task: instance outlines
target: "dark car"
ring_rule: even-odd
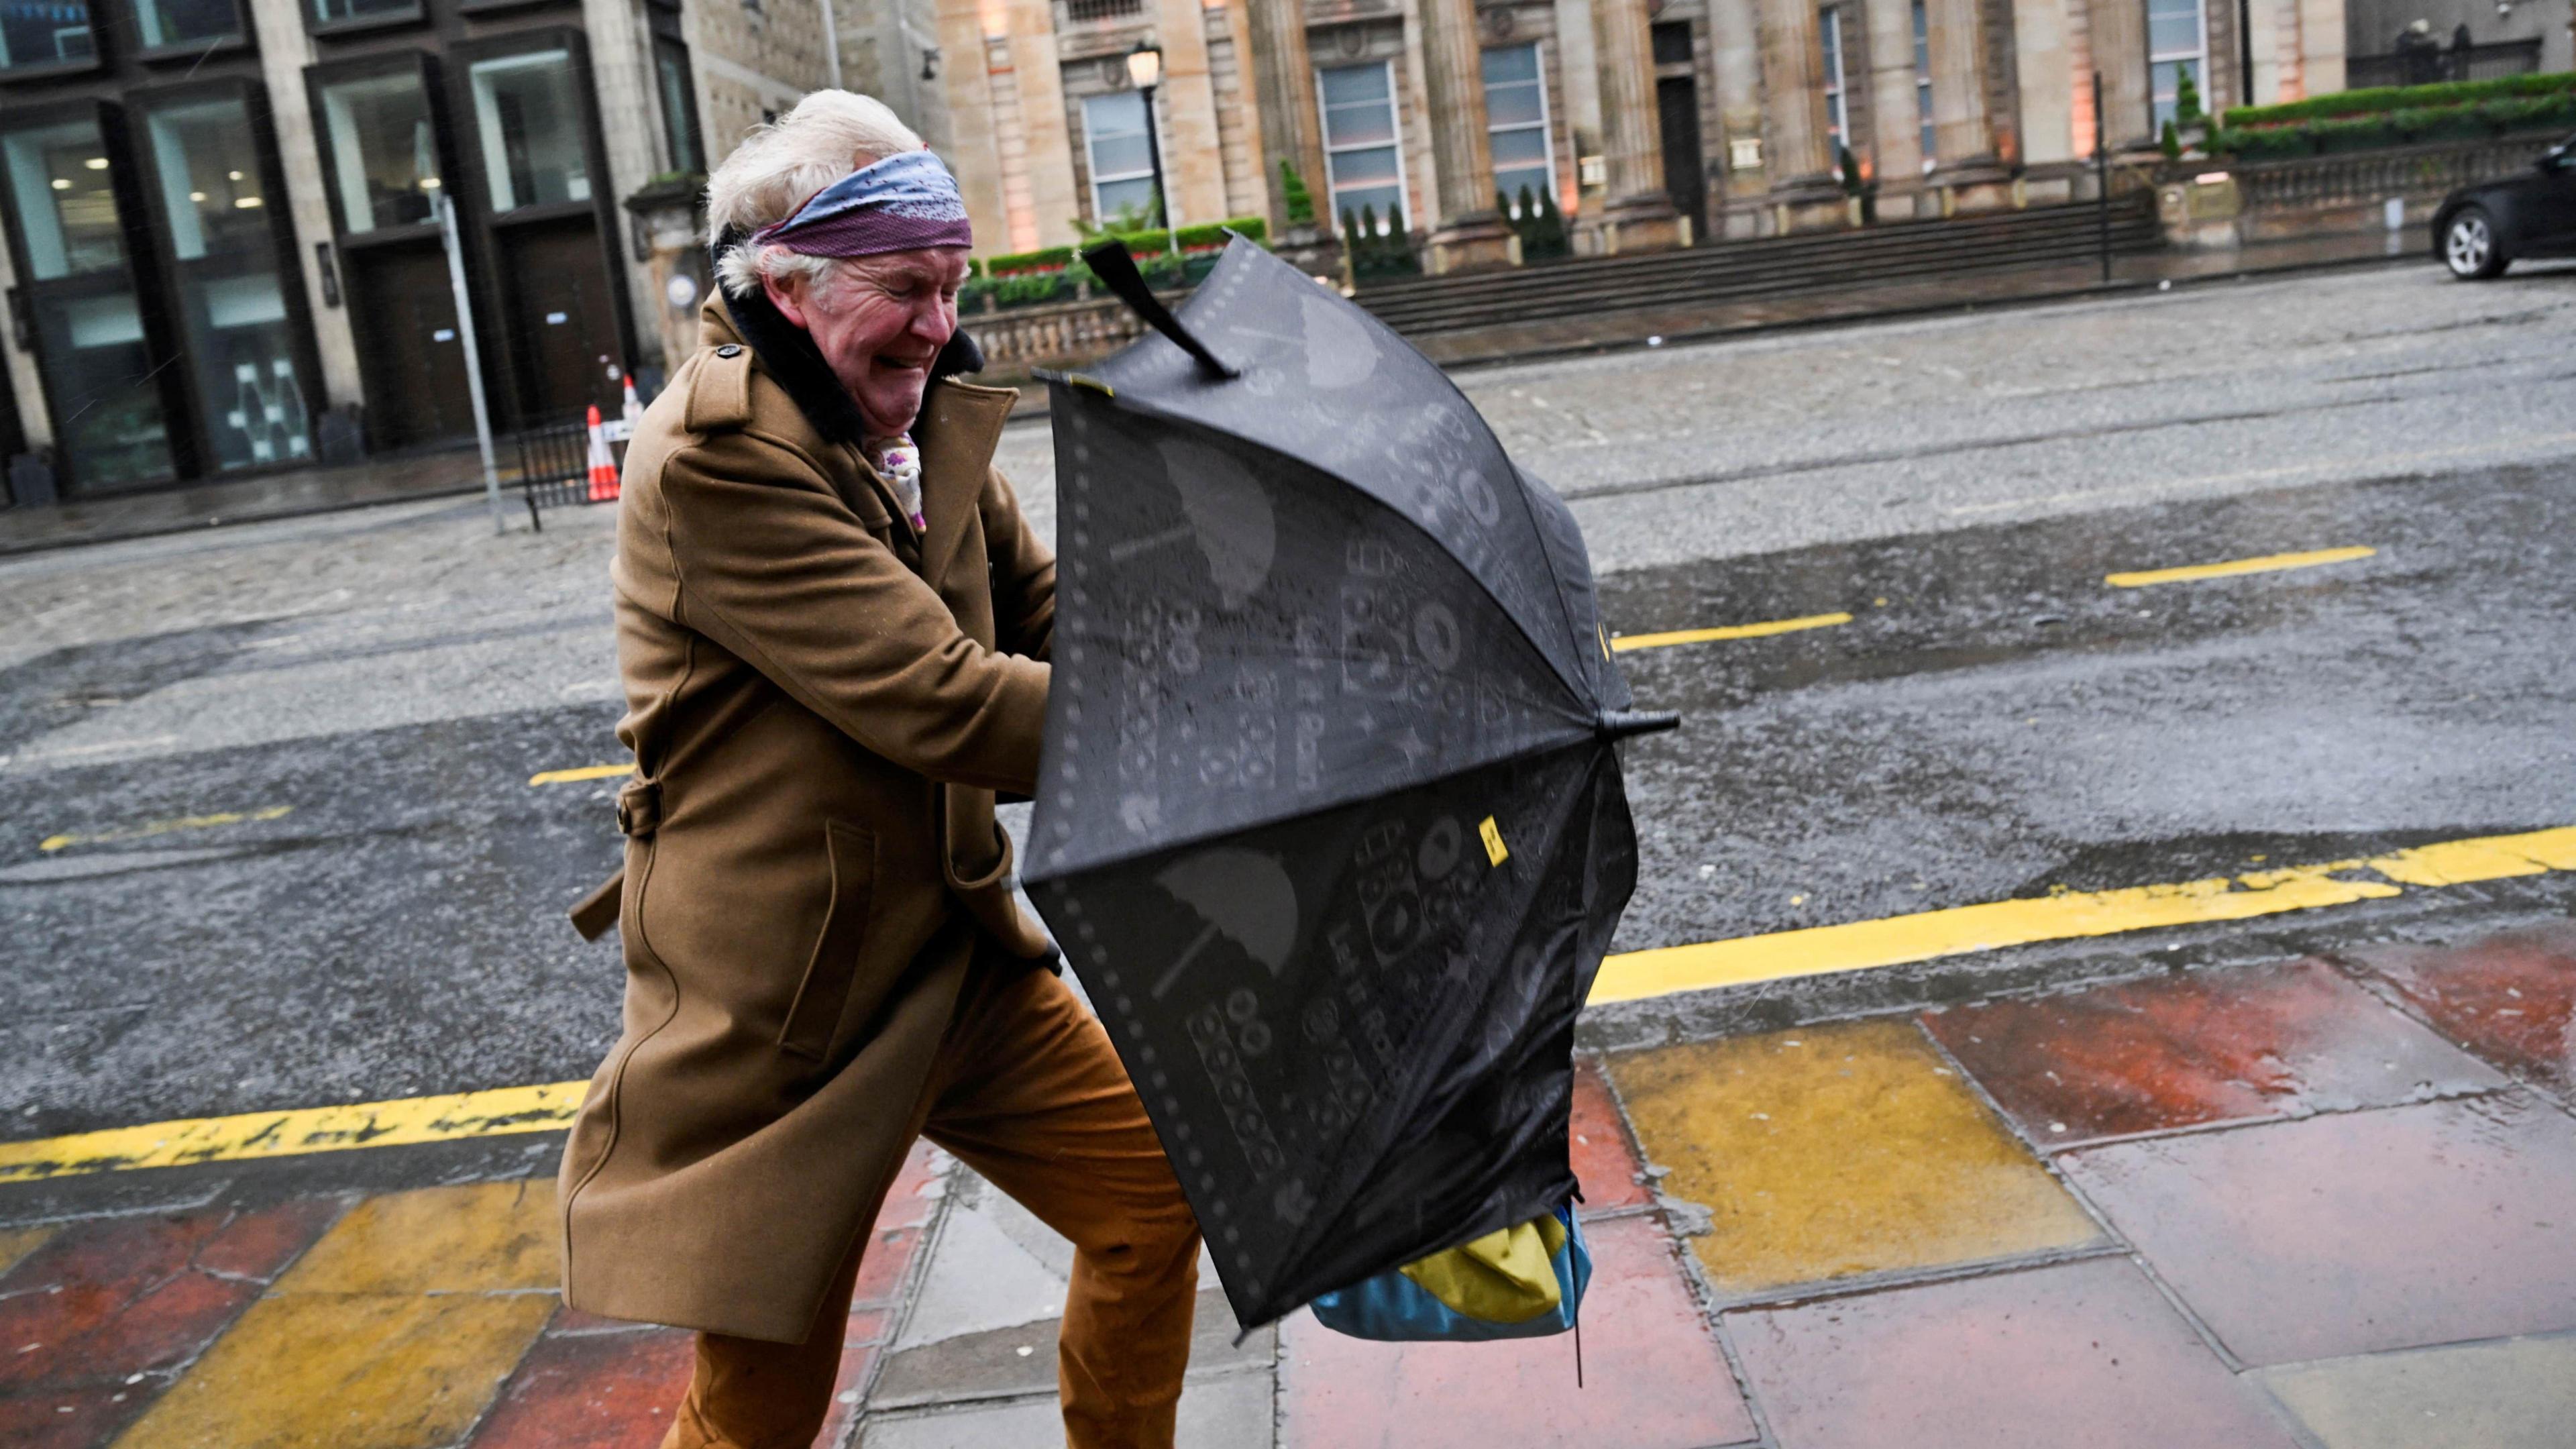
[[[2576,256],[2576,135],[2542,155],[2529,172],[2507,179],[2461,188],[2446,198],[2432,221],[2435,249],[2455,276],[2462,279],[2489,279],[2501,274],[2512,261],[2527,257]]]

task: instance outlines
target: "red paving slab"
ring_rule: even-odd
[[[2037,1143],[2052,1150],[2087,1141],[2225,1121],[2299,1116],[2493,1089],[2508,1085],[2501,1076],[2355,985],[2321,961],[2303,961],[2256,967],[2173,974],[2064,995],[2008,1000],[1923,1014],[1923,1023]]]
[[[1725,1316],[1757,1401],[1782,1449],[2140,1449],[2295,1449],[2299,1441],[2265,1408],[2260,1394],[2237,1380],[2131,1262],[2114,1257]]]
[[[1492,1344],[1386,1344],[1337,1335],[1301,1312],[1282,1324],[1286,1353],[1280,1388],[1283,1449],[1514,1449],[1520,1446],[1602,1446],[1606,1449],[1703,1449],[1752,1441],[1757,1436],[1734,1379],[1685,1279],[1671,1243],[1653,1217],[1639,1216],[1586,1225],[1596,1270],[1584,1305],[1584,1385],[1575,1385],[1575,1343],[1567,1336]]]
[[[470,1442],[472,1449],[655,1449],[669,1429],[672,1413],[686,1391],[694,1363],[694,1334],[681,1329],[631,1329],[621,1332],[548,1332],[531,1350]]]
[[[1584,1195],[1583,1210],[1587,1215],[1651,1203],[1651,1191],[1640,1181],[1643,1165],[1598,1061],[1583,1059],[1576,1062],[1572,1103],[1570,1148],[1571,1164]]]
[[[2576,1327],[2576,1122],[2521,1091],[2491,1096],[2112,1144],[2066,1153],[2058,1165],[2239,1360],[2260,1366]]]
[[[315,1240],[344,1204],[320,1198],[257,1211],[220,1210],[95,1221],[68,1226],[0,1279],[0,1444],[58,1446],[104,1444],[167,1387],[167,1373],[193,1358],[259,1296],[263,1286]]]
[[[2576,922],[2502,935],[2463,947],[2381,946],[2342,952],[2344,958],[2381,976],[2417,1006],[2441,1030],[2479,1054],[2564,1095],[2576,1094]]]

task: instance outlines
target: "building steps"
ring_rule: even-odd
[[[1369,284],[1355,299],[1401,333],[1417,336],[1646,307],[1666,310],[1768,297],[1874,287],[1947,275],[2080,261],[2096,255],[2101,245],[2099,210],[2089,202],[1935,221],[1897,223],[1850,231],[1765,239],[1624,257],[1567,259],[1501,272]],[[2115,254],[2160,250],[2162,238],[2149,195],[2138,195],[2113,205],[2109,241]]]

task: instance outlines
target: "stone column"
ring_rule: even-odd
[[[1584,225],[1598,254],[1660,250],[1688,244],[1686,228],[1665,190],[1654,62],[1645,0],[1596,0],[1592,7],[1607,184],[1605,206]]]
[[[1037,246],[1071,245],[1079,239],[1072,222],[1082,213],[1077,193],[1051,0],[1011,0],[1009,19],[1011,65],[1016,84],[1026,179]]]
[[[2077,160],[2073,136],[2073,72],[2065,0],[2015,0],[2014,13],[2023,160],[2027,166],[2037,167]]]
[[[1438,224],[1428,240],[1427,270],[1434,274],[1510,265],[1517,259],[1516,240],[1496,209],[1487,115],[1481,80],[1481,51],[1472,0],[1420,0],[1418,15],[1425,90],[1425,109],[1432,136]]]
[[[1812,0],[1760,0],[1761,71],[1770,154],[1766,157],[1772,201],[1784,207],[1841,206],[1841,191],[1832,169],[1824,104],[1821,45],[1817,8]]]
[[[1873,180],[1879,189],[1878,214],[1883,220],[1914,216],[1914,202],[1923,177],[1919,105],[1912,33],[1911,0],[1866,0],[1873,133],[1869,141]]]
[[[1201,0],[1158,0],[1156,38],[1163,50],[1163,75],[1157,91],[1161,120],[1162,158],[1174,225],[1221,221],[1226,215],[1222,151]]]
[[[1244,7],[1252,86],[1261,131],[1263,176],[1271,199],[1269,222],[1275,236],[1289,244],[1291,231],[1279,169],[1284,160],[1295,170],[1313,201],[1314,219],[1304,224],[1303,231],[1320,232],[1329,222],[1330,211],[1315,77],[1309,54],[1302,0],[1237,0]]]
[[[2152,144],[2144,0],[2089,0],[2089,30],[2092,65],[2102,75],[2102,115],[2096,119],[2104,139],[2113,153]],[[2078,84],[2090,86],[2090,77],[2078,77]]]
[[[362,402],[363,388],[352,320],[345,308],[327,301],[315,263],[317,244],[333,241],[334,235],[313,112],[304,83],[303,68],[314,60],[314,48],[298,11],[267,5],[245,7],[258,45],[278,152],[283,166],[292,228],[322,373],[319,383],[326,397],[313,399],[315,408]],[[31,387],[21,391],[20,417],[32,441],[48,426],[39,392]],[[348,269],[335,250],[334,265],[345,287]]]
[[[1983,37],[1980,0],[1928,0],[1927,29],[1931,72],[1936,164],[1943,180],[1965,172],[1984,173],[1995,169],[1995,140],[1987,112]]]
[[[1709,15],[1715,100],[1722,134],[1716,140],[1725,235],[1739,237],[1756,233],[1761,226],[1762,208],[1773,171],[1763,136],[1761,45],[1755,10],[1758,0],[1710,0]]]
[[[936,84],[942,103],[937,109],[945,133],[932,142],[956,176],[980,253],[995,254],[1011,251],[1002,162],[995,125],[995,108],[983,6],[976,0],[937,0],[936,23],[940,57]]]
[[[2346,88],[2346,27],[2343,0],[2297,0],[2300,38],[2299,63],[2301,91],[2299,98],[2337,93]]]

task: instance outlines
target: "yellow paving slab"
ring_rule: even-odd
[[[372,1198],[343,1216],[117,1444],[127,1449],[430,1449],[456,1443],[477,1419],[556,1309],[557,1261],[551,1180],[435,1187]]]
[[[438,1449],[462,1439],[555,1310],[553,1295],[415,1295],[303,1293],[269,1297],[257,1303],[116,1443],[119,1449]]]
[[[55,1230],[50,1227],[0,1230],[0,1274],[4,1274],[49,1239]]]
[[[2263,1369],[2254,1374],[2329,1449],[2566,1449],[2576,1436],[2576,1333],[2399,1351]]]
[[[1716,1290],[1730,1296],[1872,1272],[1926,1268],[2088,1244],[2098,1239],[2095,1224],[1978,1100],[1908,1019],[1834,1025],[1615,1055],[1608,1064],[1648,1160],[1671,1169],[1662,1190],[1710,1209],[1714,1230],[1690,1241]]]
[[[368,1199],[342,1218],[276,1286],[279,1293],[343,1293],[372,1294],[505,1292],[554,1289],[560,1282],[554,1183],[550,1179],[429,1188]]]

